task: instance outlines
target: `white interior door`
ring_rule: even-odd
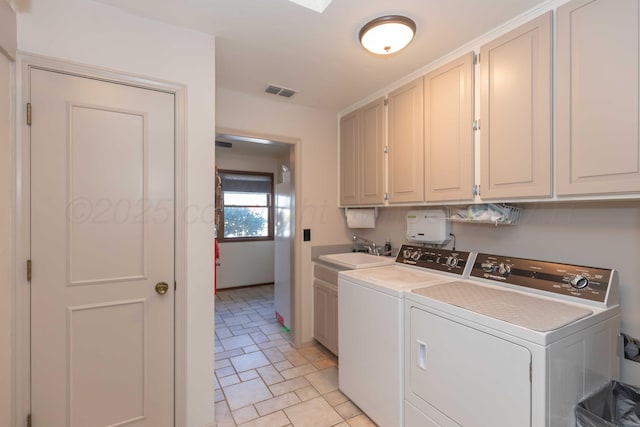
[[[174,425],[174,94],[32,68],[30,78],[33,119],[31,129],[31,257],[33,264],[31,291],[31,402],[33,426],[97,427],[127,425],[161,427]],[[155,289],[158,282],[170,284],[163,296]]]

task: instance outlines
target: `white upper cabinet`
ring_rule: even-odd
[[[551,197],[551,62],[552,13],[549,12],[481,47],[480,54],[481,105],[480,118],[481,150],[481,199],[504,199],[546,197]]]
[[[424,201],[424,178],[423,173],[424,165],[423,92],[423,78],[421,77],[389,93],[388,100],[388,145],[389,149],[388,166],[389,171],[388,184],[388,203],[407,203]]]
[[[384,200],[384,99],[380,98],[342,117],[340,121],[340,201],[341,205],[383,204]]]
[[[340,121],[340,203],[344,205],[358,204],[358,174],[359,170],[358,163],[358,133],[359,121],[358,112],[356,111],[342,117]]]
[[[379,204],[384,203],[384,97],[379,99],[365,106],[360,109],[361,135],[361,146],[360,150],[361,158],[360,170],[359,201],[363,204]]]
[[[424,139],[425,161],[424,174],[425,198],[426,202],[451,201],[473,201],[473,189],[474,171],[473,158],[474,154],[473,145],[473,53],[469,53],[431,72],[424,77]]]
[[[602,195],[620,193],[640,192],[639,89],[640,29],[638,0],[575,0],[557,9],[557,51],[556,88],[557,110],[556,187],[558,196],[581,195]]]

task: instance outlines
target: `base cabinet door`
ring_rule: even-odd
[[[640,192],[639,88],[640,72],[640,24],[638,0],[575,0],[557,8],[557,67],[556,71],[557,123],[557,154],[556,187],[558,196],[591,195]]]
[[[551,197],[551,44],[552,16],[549,12],[496,39],[481,47],[480,54],[481,88],[481,119],[480,123],[481,143],[481,195],[482,199],[541,197]]]
[[[314,338],[333,353],[338,356],[338,333],[337,286],[318,280],[314,280]]]

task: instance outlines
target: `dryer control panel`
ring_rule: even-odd
[[[472,253],[461,251],[454,251],[443,249],[439,249],[410,245],[403,245],[400,249],[396,258],[396,262],[401,264],[417,266],[422,268],[452,273],[462,276],[464,276],[468,266],[472,265]]]
[[[616,277],[615,270],[542,261],[497,255],[478,253],[475,260],[470,276],[544,291],[576,298],[602,303],[606,303],[610,289]],[[617,304],[616,300],[613,304]]]

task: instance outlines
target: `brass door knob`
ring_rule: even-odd
[[[155,290],[159,295],[163,295],[167,293],[169,288],[169,286],[167,283],[163,282],[158,282],[155,286]]]

